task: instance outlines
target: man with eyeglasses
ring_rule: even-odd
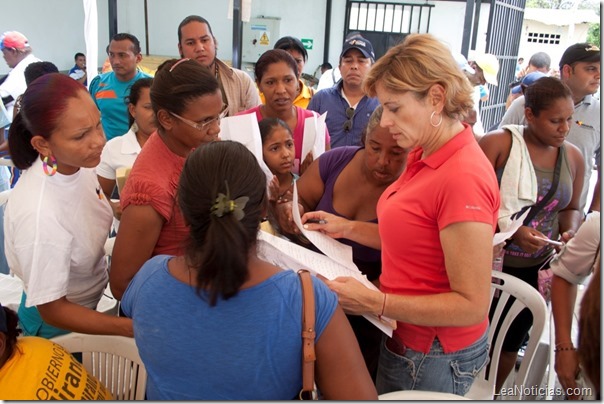
[[[107,140],[123,135],[128,132],[129,128],[128,118],[129,114],[126,99],[129,95],[131,86],[139,79],[151,76],[137,69],[137,65],[142,59],[140,44],[139,40],[133,35],[126,33],[119,33],[114,35],[107,49],[112,71],[101,74],[95,77],[90,84],[89,91],[101,114],[103,129]]]
[[[364,79],[375,59],[374,51],[371,42],[361,36],[357,35],[346,40],[341,53],[339,67],[342,77],[333,87],[321,90],[314,95],[307,108],[322,114],[327,111],[326,122],[331,138],[331,148],[343,146],[360,146],[362,133],[365,128],[372,113],[379,104],[379,100],[367,96],[363,90],[362,85]]]

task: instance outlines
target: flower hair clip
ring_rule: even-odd
[[[215,203],[211,208],[211,214],[212,214],[218,217],[222,217],[228,214],[234,214],[235,218],[239,221],[245,216],[244,209],[246,205],[249,200],[249,197],[245,196],[240,197],[233,200],[230,199],[230,194],[227,181],[225,181],[227,191],[226,195],[222,193],[218,193]]]

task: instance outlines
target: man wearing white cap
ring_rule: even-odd
[[[488,83],[497,87],[498,83],[497,77],[499,69],[499,63],[496,56],[487,53],[485,54],[476,54],[473,61],[469,61],[471,66],[475,71],[475,75],[469,77],[472,83],[476,86],[480,84],[484,85]]]
[[[499,63],[496,57],[491,54],[475,54],[472,61],[468,63],[463,55],[458,53],[452,53],[460,68],[474,87],[473,99],[474,103],[474,110],[463,120],[467,123],[473,122],[473,130],[476,137],[479,138],[484,134],[484,130],[480,116],[479,107],[479,103],[481,98],[480,91],[480,86],[484,86],[488,83],[497,87],[498,83],[497,77],[499,69]]]
[[[0,37],[0,49],[8,66],[12,69],[2,84],[0,84],[0,96],[7,110],[9,119],[12,121],[14,102],[18,96],[24,93],[26,86],[24,72],[26,67],[31,63],[41,61],[32,54],[32,50],[26,37],[22,34],[16,31],[10,31],[3,33]]]
[[[475,75],[467,74],[470,81],[474,86],[474,91],[473,95],[474,107],[476,111],[476,123],[473,128],[475,136],[480,137],[485,133],[480,114],[479,103],[481,98],[480,93],[480,85],[485,86],[487,83],[496,86],[498,85],[497,77],[499,69],[499,63],[495,55],[488,54],[476,54],[473,61],[470,61],[470,65],[475,71]]]

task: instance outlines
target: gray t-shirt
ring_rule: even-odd
[[[573,121],[570,126],[570,130],[566,140],[579,148],[585,160],[585,174],[582,192],[580,202],[580,212],[584,211],[589,187],[590,179],[594,165],[594,159],[599,162],[600,156],[601,141],[600,132],[600,101],[588,94],[582,101],[575,105],[575,110],[573,116]],[[525,102],[524,95],[513,101],[503,117],[499,127],[509,124],[518,124],[522,125],[526,124],[524,112],[525,106]]]

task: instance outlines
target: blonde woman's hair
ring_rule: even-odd
[[[460,119],[468,113],[473,107],[472,93],[473,89],[470,83],[456,63],[450,51],[445,45],[430,34],[411,34],[406,37],[403,42],[393,47],[373,65],[366,77],[364,84],[365,92],[372,97],[376,97],[376,86],[378,82],[387,90],[396,93],[413,92],[418,100],[424,99],[432,85],[439,84],[445,89],[445,102],[443,113],[453,119]]]

